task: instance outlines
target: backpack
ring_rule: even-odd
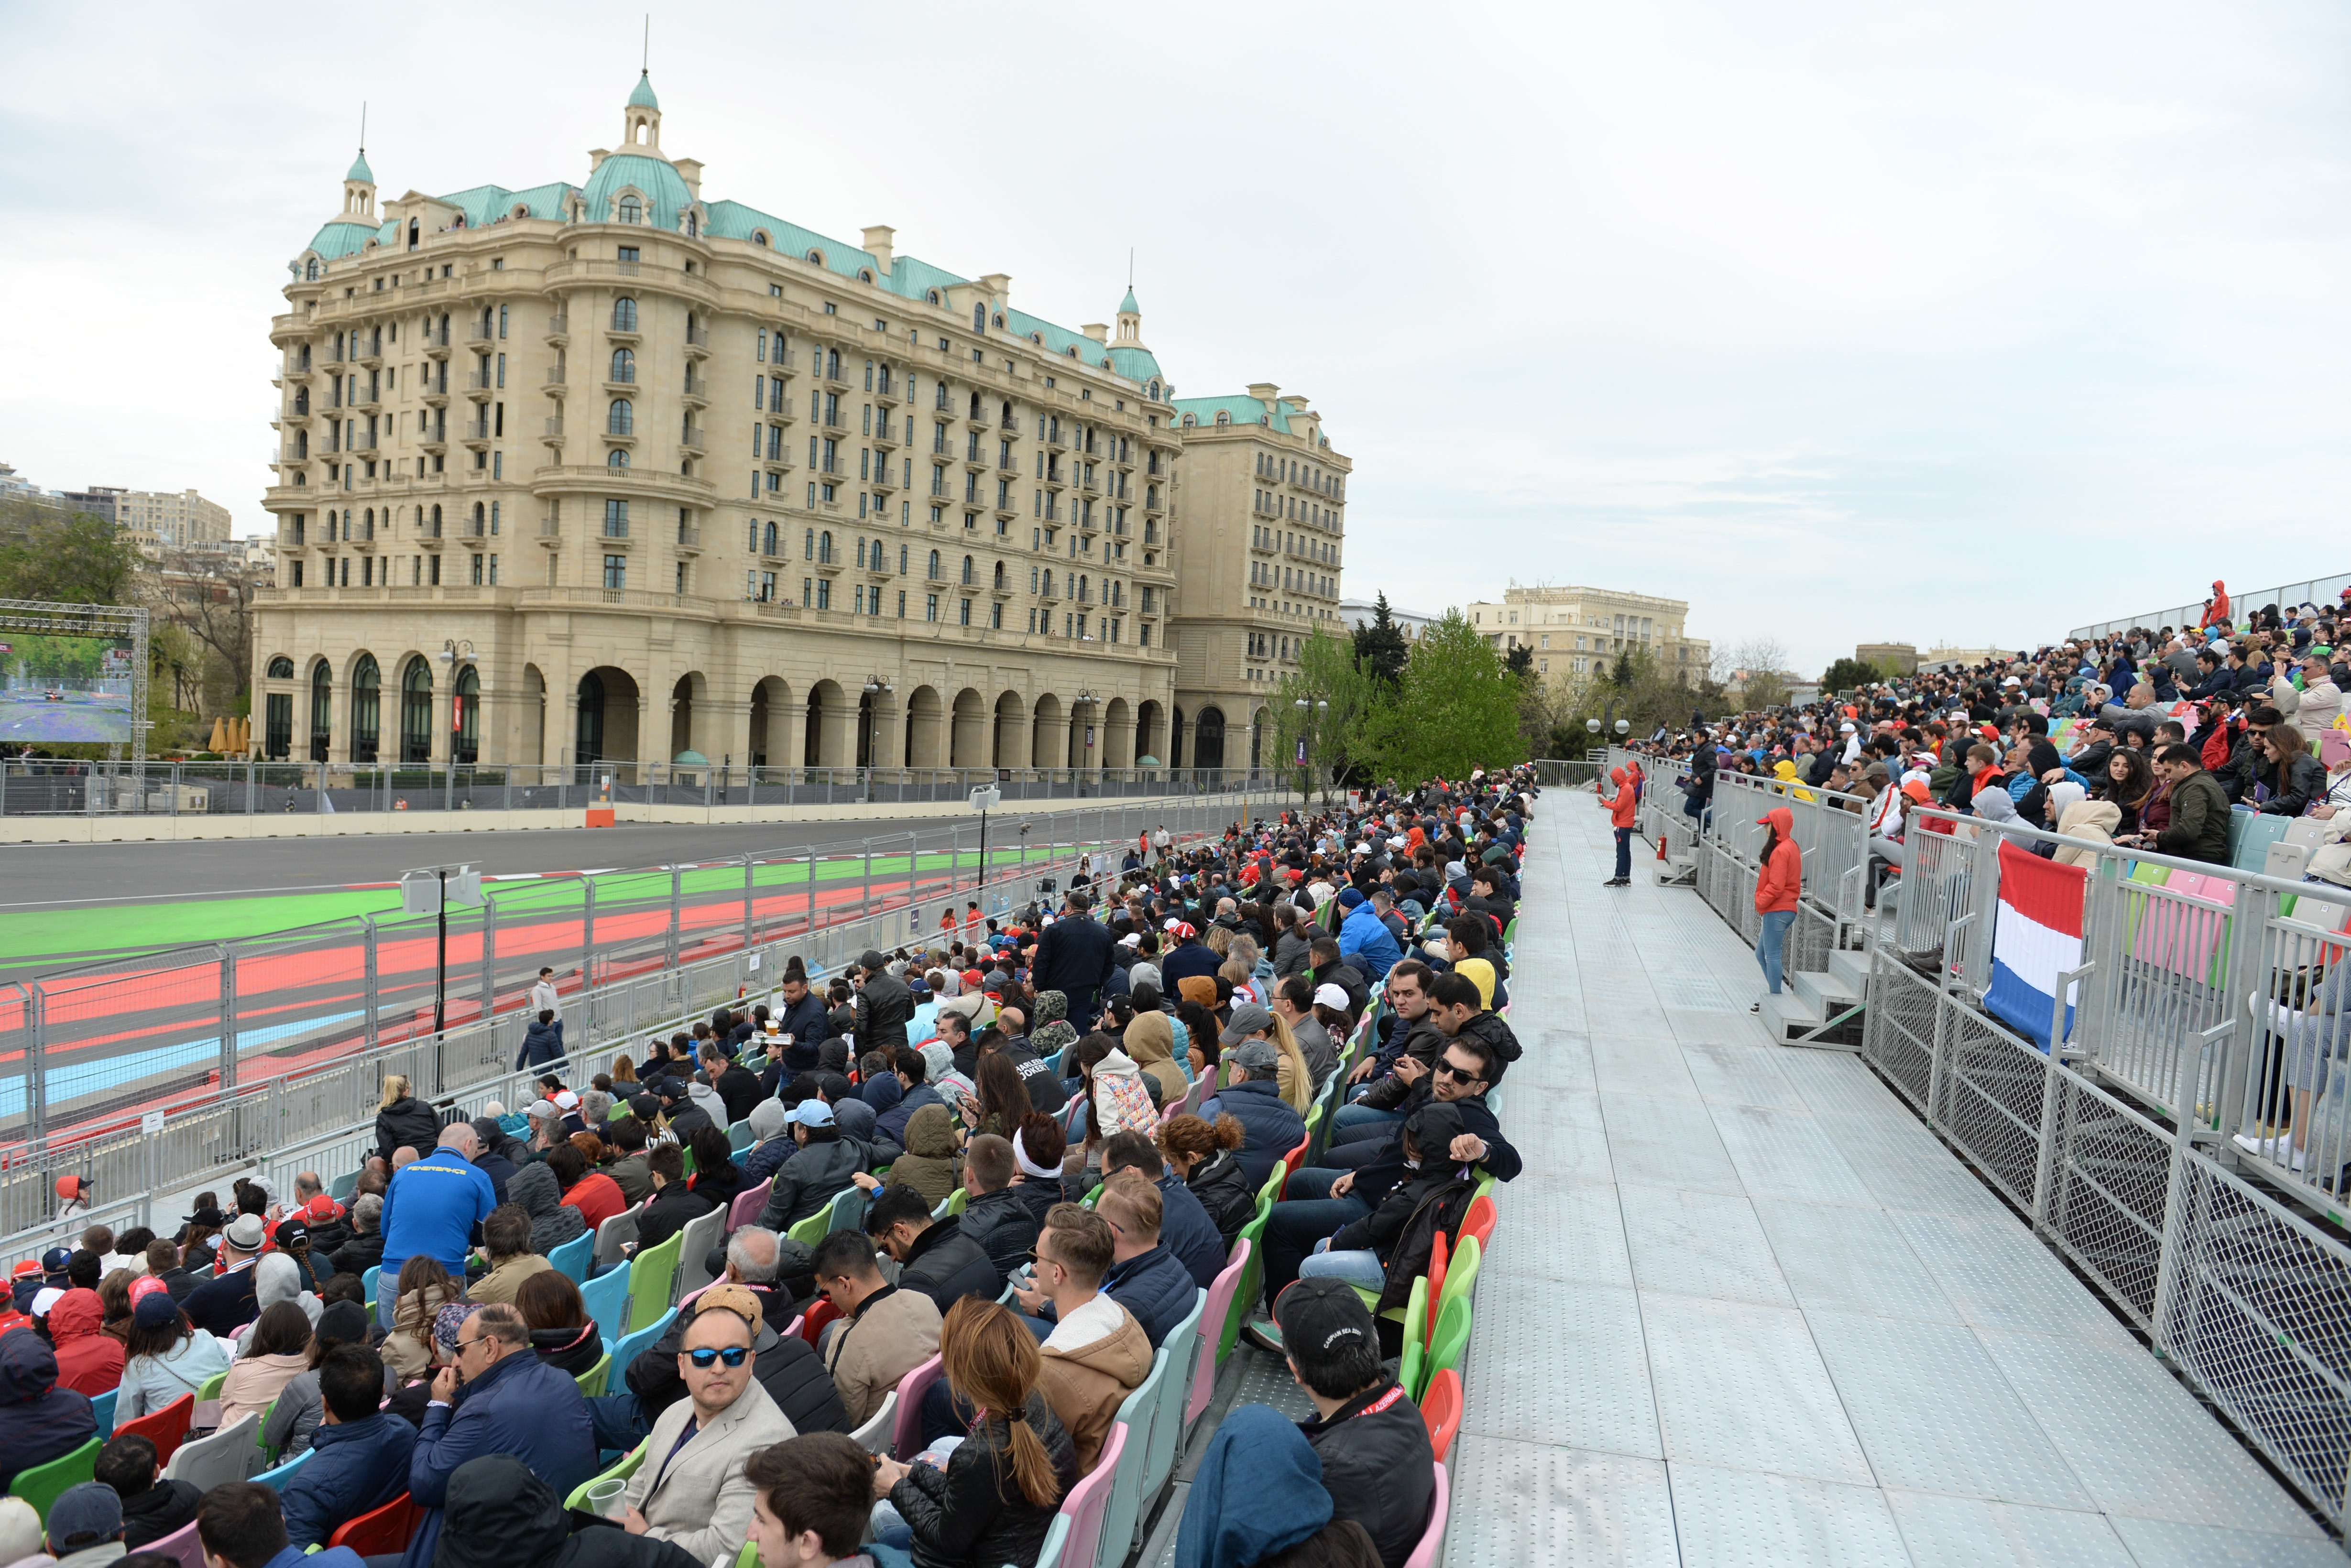
[[[1464,1176],[1427,1194],[1408,1219],[1388,1259],[1384,1284],[1374,1314],[1407,1306],[1415,1280],[1426,1273],[1434,1249],[1434,1237],[1441,1231],[1452,1244],[1476,1192],[1476,1182]]]

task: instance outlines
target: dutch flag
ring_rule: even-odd
[[[2080,967],[2086,870],[2043,859],[2003,839],[1999,847],[1998,909],[1992,946],[1992,981],[1984,1001],[1988,1010],[2019,1034],[2047,1051],[2059,975]],[[2064,1029],[2070,1030],[2077,986],[2067,986]]]

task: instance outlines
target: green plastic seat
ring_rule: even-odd
[[[1255,1215],[1237,1234],[1236,1247],[1242,1239],[1249,1242],[1249,1255],[1218,1339],[1217,1361],[1220,1366],[1231,1354],[1240,1331],[1261,1290],[1263,1235],[1271,1215],[1273,1205],[1272,1197],[1261,1192]]]
[[[105,1439],[94,1437],[81,1447],[52,1461],[18,1472],[10,1488],[10,1493],[29,1502],[45,1521],[49,1508],[63,1492],[75,1485],[93,1480],[96,1459]]]
[[[596,1397],[604,1394],[607,1376],[611,1364],[611,1354],[608,1351],[600,1360],[597,1364],[577,1377],[576,1381],[583,1397]]]
[[[1417,1402],[1425,1393],[1427,1381],[1438,1372],[1448,1368],[1457,1370],[1471,1328],[1471,1304],[1466,1297],[1457,1297],[1447,1303],[1439,1317],[1434,1341],[1418,1372],[1418,1383],[1405,1383],[1406,1395]]]
[[[1438,1299],[1429,1305],[1429,1319],[1441,1322],[1445,1308],[1454,1301],[1468,1297],[1473,1291],[1482,1258],[1482,1249],[1476,1237],[1462,1237],[1447,1267]]]
[[[198,1404],[217,1398],[225,1383],[226,1374],[225,1370],[205,1380],[197,1389],[196,1397]]]
[[[811,1249],[820,1244],[830,1231],[833,1206],[829,1202],[813,1214],[789,1227],[787,1234],[792,1239]]]
[[[565,1501],[567,1510],[584,1509],[589,1490],[599,1481],[614,1479],[631,1479],[643,1462],[647,1446],[643,1442],[609,1469],[580,1484]]]
[[[641,1329],[659,1318],[670,1308],[672,1290],[678,1266],[683,1239],[682,1231],[657,1247],[637,1255],[631,1263],[630,1284],[630,1330]]]

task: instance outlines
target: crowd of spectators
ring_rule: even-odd
[[[193,1524],[217,1568],[284,1568],[403,1493],[417,1509],[406,1565],[724,1564],[752,1541],[771,1567],[858,1557],[987,1568],[1033,1563],[1055,1510],[1099,1461],[1119,1408],[1233,1256],[1236,1239],[1377,996],[1387,1003],[1318,1166],[1295,1173],[1264,1234],[1266,1289],[1248,1337],[1287,1362],[1318,1412],[1301,1427],[1246,1408],[1220,1432],[1182,1528],[1188,1561],[1239,1564],[1317,1542],[1336,1559],[1402,1568],[1430,1511],[1430,1443],[1361,1296],[1418,1272],[1476,1169],[1507,1181],[1520,1167],[1485,1097],[1520,1051],[1507,1022],[1504,946],[1534,784],[1524,773],[1375,791],[1345,810],[1257,821],[1191,847],[1146,832],[1114,868],[1088,866],[1050,906],[946,928],[937,949],[874,953],[820,989],[795,960],[772,1002],[716,1014],[573,1083],[558,1017],[539,1019],[525,1053],[534,1097],[469,1121],[386,1079],[372,1153],[340,1201],[317,1173],[238,1179],[225,1205],[205,1192],[172,1236],[99,1228],[18,1269],[0,1331],[0,1487],[99,1437],[91,1399],[112,1392],[117,1427],[192,1400],[193,1436],[253,1417],[274,1461],[309,1457],[277,1487],[169,1481],[148,1437],[115,1436],[23,1556],[106,1562]],[[684,1301],[658,1339],[584,1390],[624,1325],[598,1323],[552,1252],[628,1213],[641,1254],[766,1182],[766,1203],[704,1260],[717,1281]],[[921,1405],[922,1458],[870,1461],[850,1437],[933,1356],[944,1372]],[[617,1452],[643,1449],[623,1496],[591,1518],[562,1505]],[[786,1232],[862,1187],[864,1222],[807,1245]]]

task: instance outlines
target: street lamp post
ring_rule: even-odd
[[[1620,742],[1628,735],[1630,728],[1629,719],[1614,718],[1610,728]],[[1603,730],[1603,719],[1587,719],[1586,726],[1588,733],[1595,737],[1601,737]],[[1604,712],[1613,718],[1617,700],[1613,698],[1608,702]]]
[[[1328,702],[1323,699],[1310,700],[1301,697],[1293,700],[1293,706],[1300,711],[1301,728],[1298,739],[1296,764],[1301,771],[1301,800],[1311,794],[1305,785],[1314,780],[1314,775],[1308,771],[1311,751],[1311,738],[1327,716]]]

